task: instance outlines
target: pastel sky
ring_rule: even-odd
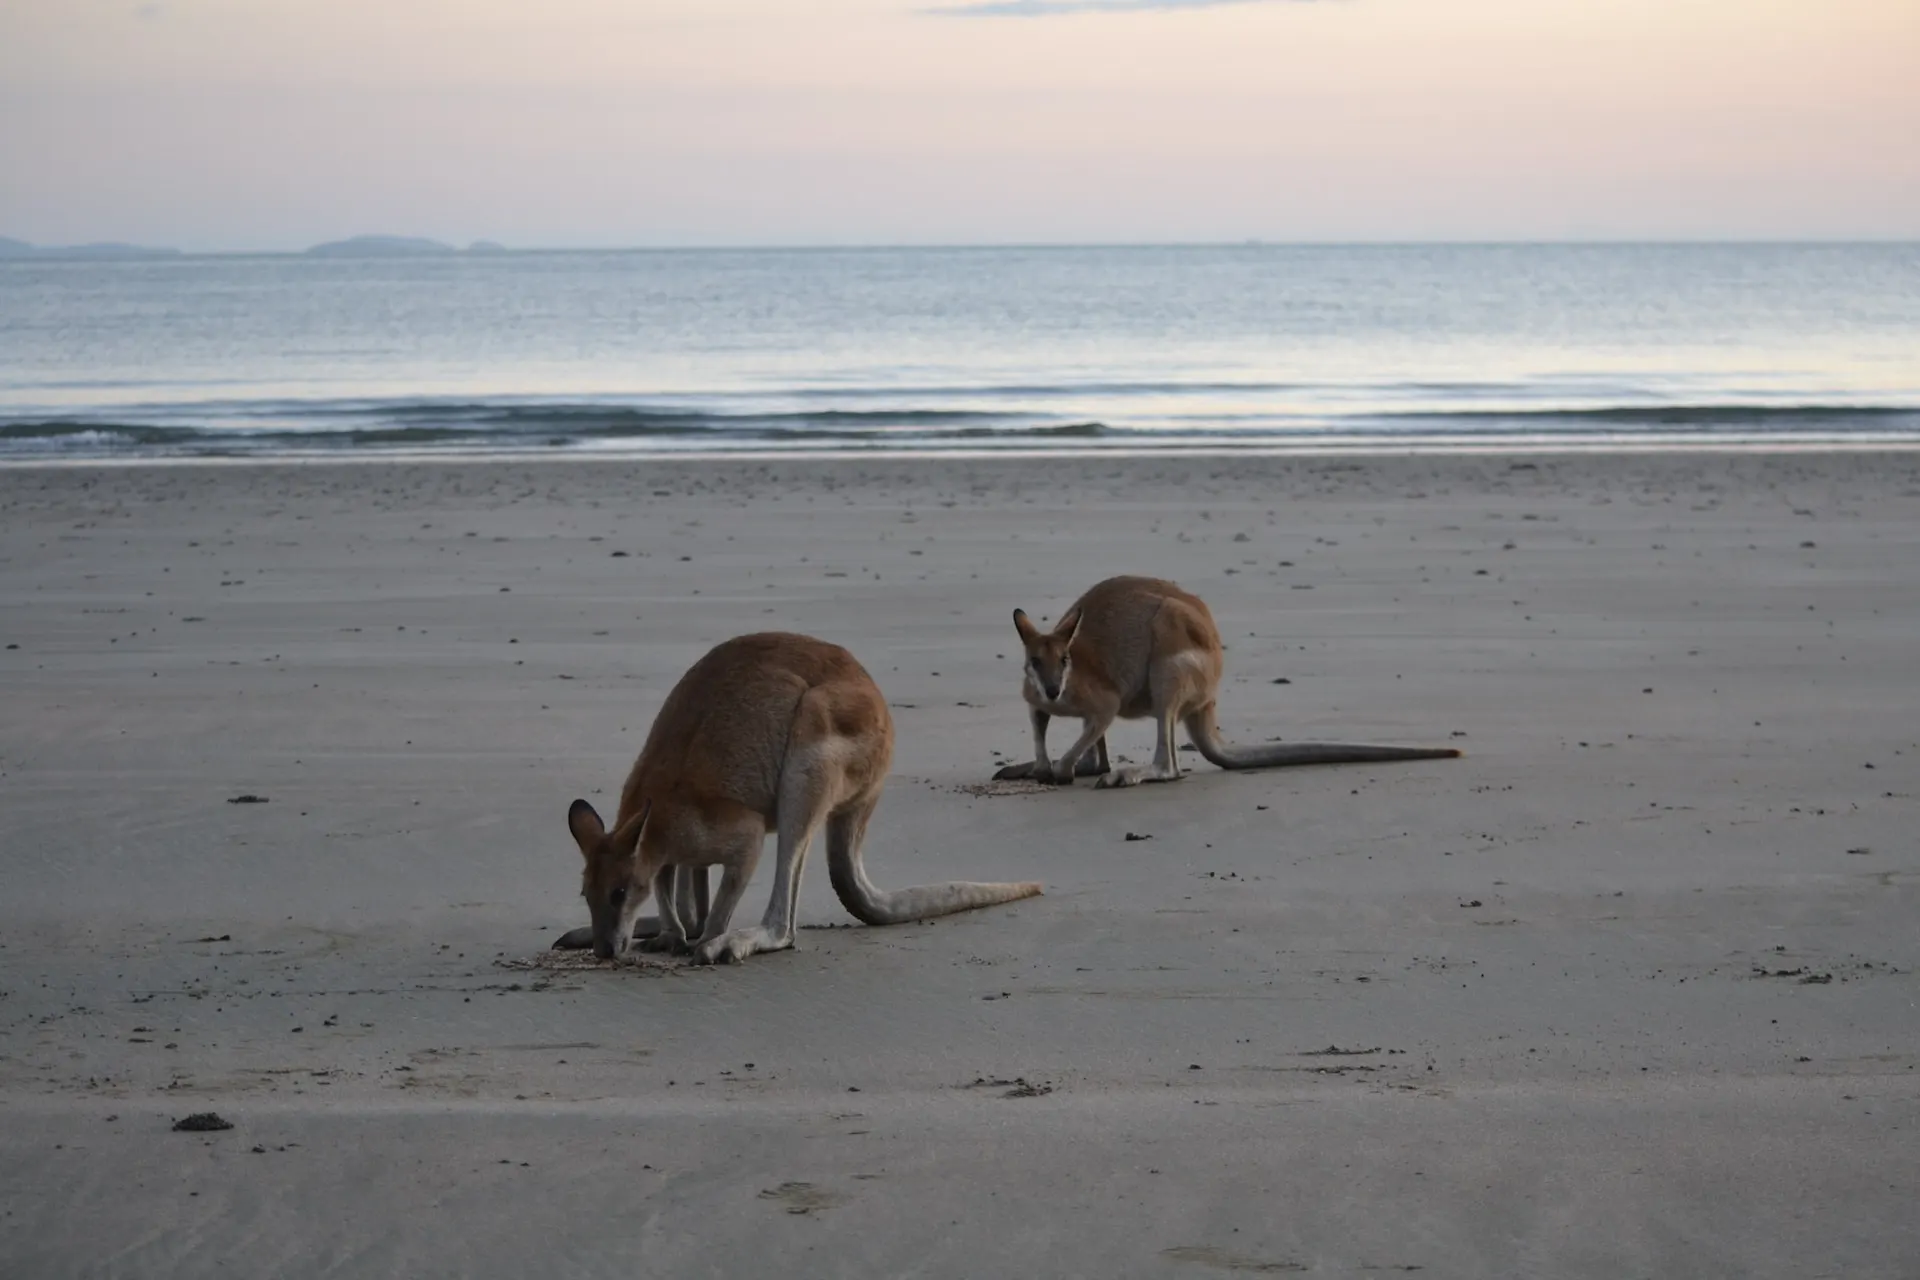
[[[547,246],[1273,240],[1806,237],[1920,237],[1920,0],[925,0],[0,0],[0,233],[47,243],[113,238],[196,248],[287,248],[367,230]]]

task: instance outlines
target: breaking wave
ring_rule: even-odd
[[[1249,412],[1221,412],[1180,404],[1180,393],[1218,393],[1225,388],[1154,386],[1079,388],[1086,398],[1107,401],[1123,389],[1172,402],[1156,415],[1118,415],[1122,420],[1063,412],[990,408],[806,408],[777,411],[585,400],[468,399],[249,401],[134,407],[109,413],[0,415],[0,460],[112,458],[524,454],[563,451],[610,454],[1005,451],[1268,451],[1339,443],[1410,449],[1515,444],[1593,447],[1625,442],[1646,445],[1699,443],[1920,443],[1920,406],[1856,404],[1613,404],[1547,408],[1496,406],[1434,409],[1281,412],[1255,404]],[[1021,399],[1070,398],[1064,390],[1045,398],[1027,388],[994,388]],[[802,390],[782,398],[799,404],[822,393]],[[861,401],[859,388],[832,393],[841,401]],[[977,404],[983,388],[965,392]]]

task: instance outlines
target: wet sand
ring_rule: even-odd
[[[1920,455],[542,464],[0,468],[0,1275],[672,1274],[1189,1276],[1263,1274],[1911,1276],[1920,1238]],[[666,689],[714,641],[757,629],[797,629],[850,646],[893,702],[900,747],[867,852],[875,881],[1042,879],[1044,898],[914,926],[853,926],[812,860],[797,950],[718,970],[555,962],[544,944],[584,918],[564,811],[577,794],[608,807]],[[1230,648],[1221,719],[1227,735],[1461,746],[1463,760],[1226,774],[1185,753],[1185,780],[1120,793],[980,785],[1029,748],[1010,609],[1053,618],[1090,582],[1117,571],[1171,576],[1209,600]],[[173,1120],[207,1110],[233,1129],[174,1133]],[[1129,722],[1116,752],[1145,760],[1151,732]],[[740,915],[764,908],[770,853]]]

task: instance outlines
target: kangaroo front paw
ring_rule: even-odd
[[[684,954],[691,949],[688,940],[682,935],[662,932],[649,937],[638,939],[633,944],[637,950],[650,953]]]

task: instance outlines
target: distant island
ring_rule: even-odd
[[[317,244],[304,251],[307,256],[316,257],[346,258],[445,255],[459,252],[454,247],[428,238],[387,235],[359,235],[344,239]]]
[[[463,252],[452,245],[422,237],[369,234],[318,244],[305,250],[306,256],[332,258],[371,258],[417,256],[442,256]],[[495,242],[482,240],[470,244],[464,252],[477,254],[508,253],[506,247]]]
[[[0,259],[73,260],[151,260],[180,256],[178,249],[149,247],[115,242],[101,242],[64,246],[39,246],[17,239],[0,236]]]

